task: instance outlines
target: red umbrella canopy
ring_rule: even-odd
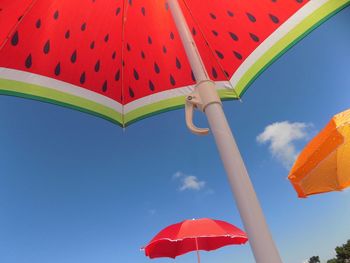
[[[246,243],[248,239],[245,233],[238,228],[224,221],[205,218],[201,219],[187,220],[167,227],[157,234],[144,249],[146,256],[151,258],[166,257],[174,258],[188,252],[199,250],[211,251],[227,245],[242,244]]]
[[[100,116],[124,126],[136,120],[155,113],[183,105],[185,96],[192,91],[195,80],[168,6],[165,0],[153,1],[127,0],[1,0],[0,8],[0,93],[37,99],[71,107]],[[216,81],[220,97],[226,99],[232,99],[240,97],[248,86],[264,68],[322,20],[348,4],[350,0],[262,0],[240,1],[224,0],[220,1],[180,0],[179,2],[206,68],[212,80]]]

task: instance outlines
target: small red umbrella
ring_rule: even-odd
[[[198,261],[200,263],[199,250],[211,251],[228,245],[243,244],[247,242],[248,240],[246,233],[231,224],[224,221],[205,218],[199,219],[186,220],[182,222],[168,226],[158,233],[144,248],[146,256],[153,258],[166,257],[175,258],[180,255],[193,251],[197,251]]]

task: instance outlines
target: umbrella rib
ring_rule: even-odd
[[[10,37],[12,34],[18,27],[22,22],[23,21],[25,16],[31,11],[33,7],[37,2],[39,0],[33,0],[25,10],[21,18],[22,19],[17,20],[17,22],[12,28],[1,45],[0,46],[0,52],[2,49],[6,44],[10,38]]]
[[[336,161],[336,181],[338,189],[341,189],[342,188],[341,185],[339,173],[338,168],[339,159],[337,158],[339,157],[338,154],[340,152],[336,151],[335,153],[336,157],[335,155]],[[345,141],[345,137],[344,140],[344,141],[342,145],[346,143]],[[340,164],[339,165],[340,167]]]
[[[329,152],[329,153],[324,160],[323,160],[318,164],[316,165],[306,173],[295,181],[294,182],[299,184],[301,182],[308,176],[308,174],[315,170],[315,169],[319,167],[320,164],[332,154],[337,150],[335,148],[333,151]],[[320,147],[322,147],[326,144],[328,139],[332,137],[337,131],[339,127],[335,128],[330,132],[330,134],[322,142]],[[310,162],[311,155],[310,157],[309,155],[306,162],[296,169],[296,170],[293,174],[297,173],[298,172],[303,169],[306,165],[306,163]],[[344,144],[346,142],[344,141],[340,145],[339,144],[337,148]]]
[[[122,26],[121,35],[122,33],[121,40],[122,38],[121,45],[121,58],[120,62],[121,68],[120,67],[121,77],[121,98],[122,112],[121,116],[122,120],[122,127],[125,128],[125,120],[124,109],[125,111],[124,103],[123,103],[125,99],[124,96],[124,60],[125,40],[125,28],[127,17],[127,13],[128,7],[127,0],[123,0],[123,7],[122,22]]]
[[[227,81],[231,87],[235,95],[241,102],[241,99],[239,95],[231,83],[229,77],[227,76],[225,71],[223,67],[220,62],[215,55],[215,53],[213,49],[205,35],[197,20],[194,16],[186,1],[187,0],[182,0],[192,19],[195,24],[198,28],[200,33],[207,45],[214,59],[219,66],[220,69],[225,77]]]
[[[299,187],[303,187],[301,185],[305,179],[307,179],[309,175],[321,166],[327,160],[334,154],[336,155],[336,160],[337,158],[337,149],[336,149],[329,153],[330,154],[309,171],[306,173],[304,175],[299,181],[293,182],[294,183],[298,185]],[[340,184],[338,176],[337,175],[336,183],[338,188],[339,188]],[[306,193],[304,192],[306,191],[302,190],[304,194]]]

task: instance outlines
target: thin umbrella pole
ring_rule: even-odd
[[[228,179],[236,201],[245,229],[248,235],[249,240],[256,262],[261,263],[282,263],[282,262],[267,225],[254,189],[243,161],[232,133],[220,103],[211,103],[205,107],[205,112],[227,174]],[[209,78],[183,14],[177,0],[168,0],[169,7],[181,38],[188,58],[197,82],[198,83],[209,80]],[[206,88],[201,87],[198,91],[200,95],[205,93]]]
[[[196,250],[198,263],[200,263],[200,258],[199,251],[198,242],[197,238],[195,238],[196,246]]]

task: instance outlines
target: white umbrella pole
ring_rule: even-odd
[[[258,200],[241,156],[230,128],[228,124],[220,102],[213,102],[205,106],[204,110],[209,122],[210,127],[213,134],[228,177],[229,182],[235,198],[245,229],[248,235],[249,240],[256,262],[261,263],[282,263],[282,262],[267,225]],[[206,97],[213,87],[208,83],[209,78],[183,14],[177,0],[168,0],[169,7],[181,38],[195,77],[198,83],[202,82],[198,91],[200,97]]]
[[[196,253],[197,251],[197,259],[198,263],[200,263],[200,257],[198,249],[197,249]]]
[[[198,263],[200,263],[200,259],[199,250],[197,237],[196,239],[195,237],[196,247],[197,259]]]

